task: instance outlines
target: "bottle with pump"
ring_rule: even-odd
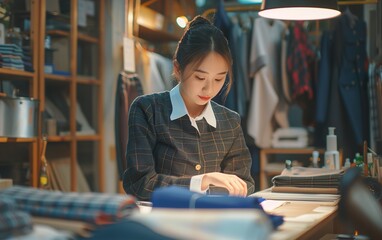
[[[337,149],[337,137],[334,133],[335,128],[333,127],[329,127],[329,133],[328,133],[326,141],[327,145],[325,155],[325,166],[327,169],[336,170],[334,169],[338,170],[341,168],[339,158],[339,153]]]

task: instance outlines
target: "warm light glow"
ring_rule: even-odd
[[[284,8],[276,8],[259,11],[259,15],[265,18],[285,20],[318,20],[332,18],[339,16],[341,13],[337,10],[321,8],[307,7],[288,7]]]
[[[188,21],[187,17],[183,16],[179,16],[181,17],[177,17],[176,21],[178,25],[182,28],[185,28],[188,22]]]
[[[354,232],[354,236],[358,236],[358,231],[356,229]]]

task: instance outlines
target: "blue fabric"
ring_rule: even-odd
[[[329,90],[331,75],[332,58],[330,54],[332,50],[332,43],[333,39],[330,32],[326,31],[322,33],[321,42],[321,57],[319,65],[318,78],[317,86],[316,113],[316,121],[320,123],[324,123],[327,118],[328,107],[329,97]]]
[[[153,208],[192,208],[215,209],[231,208],[235,209],[259,209],[264,210],[260,204],[265,199],[256,197],[242,197],[223,195],[206,195],[189,191],[188,189],[176,186],[171,186],[169,187],[165,187],[159,188],[154,191],[152,195],[152,200]],[[270,218],[275,229],[276,228],[281,225],[284,221],[282,216],[274,215],[267,214]]]
[[[153,207],[162,208],[251,208],[262,209],[260,203],[265,199],[252,197],[248,198],[241,197],[237,197],[225,195],[206,195],[193,192],[189,191],[188,189],[176,186],[166,187],[160,188],[154,191],[152,195],[152,199]]]
[[[368,119],[364,116],[368,116],[367,77],[367,68],[365,67],[367,62],[366,49],[366,23],[363,21],[357,21],[352,27],[347,16],[342,16],[340,20],[340,27],[339,32],[342,45],[340,72],[338,82],[341,96],[352,128],[354,132],[356,141],[358,144],[362,144],[364,140],[368,140]]]

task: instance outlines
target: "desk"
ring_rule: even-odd
[[[278,230],[272,233],[270,239],[274,240],[291,239],[319,239],[329,233],[334,233],[338,231],[337,222],[337,206],[328,205],[328,203],[318,202],[309,202],[297,201],[295,202],[289,202],[269,212],[274,214],[283,215],[285,220],[284,224],[280,226]]]
[[[283,215],[285,222],[279,227],[277,231],[272,232],[269,239],[274,240],[299,239],[319,239],[327,234],[338,233],[342,230],[339,227],[337,216],[337,206],[331,202],[319,202],[297,201],[283,201],[282,205],[266,212],[273,214]],[[143,205],[141,207],[143,211],[142,213],[149,217],[151,208],[147,206]],[[185,216],[183,210],[178,210],[179,214]],[[169,214],[173,214],[174,209],[168,209]],[[191,224],[188,228],[196,227]],[[190,234],[189,239],[196,239],[191,236]],[[277,203],[282,201],[273,201]],[[239,212],[243,210],[238,210]]]

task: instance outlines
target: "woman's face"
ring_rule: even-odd
[[[227,63],[225,59],[220,55],[215,52],[210,52],[204,59],[198,67],[192,64],[187,65],[184,71],[180,73],[180,91],[187,108],[189,112],[192,111],[196,111],[201,109],[200,114],[204,107],[211,99],[217,95],[223,86],[225,82],[226,77],[229,68]]]

